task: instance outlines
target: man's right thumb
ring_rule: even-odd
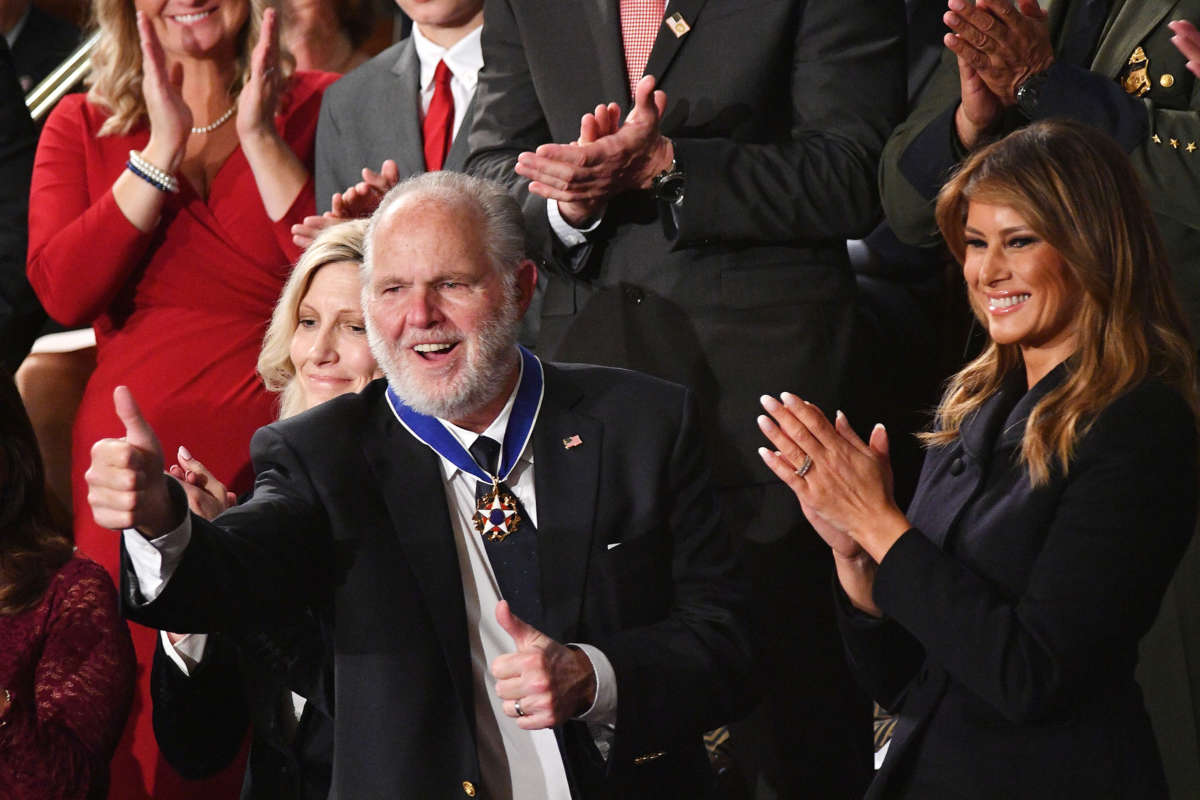
[[[127,442],[142,450],[153,452],[157,452],[160,448],[154,431],[144,419],[130,390],[125,386],[118,386],[114,391],[113,399],[116,412],[125,427],[125,438]]]

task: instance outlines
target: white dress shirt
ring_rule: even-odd
[[[411,34],[420,66],[420,93],[422,122],[432,99],[435,87],[434,78],[438,62],[444,60],[452,75],[450,85],[454,106],[453,137],[457,137],[464,115],[474,95],[479,71],[483,65],[481,45],[481,26],[476,28],[449,48],[445,48],[431,41],[422,34],[418,26],[414,24]]]
[[[570,792],[565,769],[553,730],[524,731],[504,711],[502,702],[496,694],[489,666],[496,657],[513,651],[514,643],[495,618],[495,608],[501,597],[482,539],[473,527],[476,479],[440,456],[440,464],[463,586],[472,672],[478,751],[482,778],[490,796],[499,800],[569,800]],[[191,534],[190,513],[177,529],[149,541],[132,529],[124,531],[124,539],[141,593],[148,602],[158,597],[182,558]],[[596,679],[596,701],[578,719],[586,722],[595,743],[605,758],[614,732],[617,706],[615,672],[606,655],[591,645],[573,643],[590,658]],[[537,510],[531,437],[506,481],[536,527]],[[518,391],[515,387],[502,411],[483,434],[502,443]],[[444,420],[439,420],[467,450],[478,435]],[[189,675],[189,664],[172,646],[166,653]],[[540,565],[543,571],[554,565]]]

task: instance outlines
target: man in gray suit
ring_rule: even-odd
[[[459,137],[457,132],[470,130],[477,75],[482,65],[480,40],[483,0],[395,0],[402,11],[413,20],[412,34],[377,55],[329,88],[323,98],[317,131],[315,177],[316,204],[320,216],[310,217],[292,230],[297,244],[305,247],[318,230],[339,219],[369,216],[385,192],[402,179],[432,169],[462,170],[467,153],[466,136]],[[426,132],[448,138],[438,153],[427,139]],[[443,114],[445,131],[440,131],[429,117]],[[439,90],[439,78],[447,85]],[[450,97],[449,108],[443,98]]]

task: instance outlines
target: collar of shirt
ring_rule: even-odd
[[[520,384],[519,379],[503,408],[496,418],[482,434],[460,427],[449,421],[438,417],[438,421],[468,450],[478,436],[485,435],[498,442],[503,442]],[[451,482],[461,471],[457,466],[439,454],[439,459],[444,478],[447,483]],[[522,453],[518,459],[518,463],[533,464],[532,439],[531,436]]]
[[[32,8],[32,3],[30,6],[13,27],[7,32],[3,34],[11,51],[29,18]],[[450,65],[452,70],[454,66]]]
[[[481,43],[482,26],[476,28],[449,48],[444,48],[425,37],[420,31],[419,26],[414,25],[411,32],[420,66],[420,86],[422,93],[429,91],[439,61],[445,61],[454,78],[460,82],[469,93],[475,90],[479,70],[483,67]]]

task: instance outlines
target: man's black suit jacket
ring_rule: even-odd
[[[546,264],[569,266],[548,281],[537,348],[548,357],[639,369],[696,389],[703,426],[713,451],[716,486],[729,487],[776,482],[755,453],[763,438],[755,423],[761,393],[787,389],[832,410],[841,399],[853,326],[854,285],[844,241],[868,233],[880,217],[875,173],[883,142],[905,111],[905,7],[899,0],[672,0],[667,13],[681,15],[691,29],[680,37],[662,24],[646,68],[668,97],[662,126],[687,177],[685,195],[677,215],[647,192],[629,192],[610,201],[599,229],[588,236],[587,255],[558,253],[552,244],[543,248]],[[581,117],[603,101],[631,105],[616,1],[498,0],[484,6],[484,67],[479,77],[467,172],[510,183],[526,207],[528,223],[547,242],[557,243],[546,220],[546,200],[529,193],[511,169],[521,151],[578,138]]]
[[[300,606],[330,604],[335,656],[335,753],[332,797],[454,797],[470,782],[484,797],[476,751],[470,663],[462,581],[437,456],[400,427],[385,402],[382,380],[357,395],[343,396],[299,416],[259,429],[251,444],[258,479],[253,497],[210,523],[194,518],[192,540],[176,573],[155,603],[143,604],[130,574],[124,575],[128,616],[147,625],[179,631],[219,630],[243,623],[266,623]],[[743,593],[730,543],[721,536],[691,399],[683,388],[625,371],[546,364],[544,398],[533,439],[545,632],[559,641],[589,642],[600,648],[614,665],[618,697],[616,733],[606,764],[602,761],[582,723],[568,723],[561,738],[577,797],[661,797],[702,795],[711,780],[699,734],[747,711],[750,659],[744,627]],[[568,449],[563,441],[576,435],[581,443]]]
[[[690,29],[680,37],[661,25],[646,67],[669,97],[661,129],[674,143],[677,162],[687,174],[685,196],[677,214],[646,191],[629,192],[611,200],[583,255],[558,253],[546,218],[546,201],[528,191],[512,170],[518,153],[546,143],[576,140],[582,116],[601,102],[619,102],[626,112],[631,103],[616,1],[498,0],[486,4],[482,39],[485,65],[479,76],[467,171],[512,184],[533,231],[540,231],[546,264],[565,266],[547,283],[537,349],[549,358],[639,369],[694,388],[713,455],[716,485],[726,487],[777,483],[755,453],[763,438],[755,423],[762,392],[793,391],[831,411],[841,401],[853,328],[854,286],[844,240],[867,234],[880,218],[875,172],[884,141],[905,110],[905,7],[900,0],[671,0],[666,13],[681,15]]]
[[[271,626],[270,630],[241,630],[209,636],[202,661],[186,676],[167,655],[161,640],[157,643],[152,668],[151,688],[154,732],[159,749],[169,764],[187,779],[208,778],[228,766],[242,748],[248,726],[252,726],[251,746],[241,793],[242,800],[324,800],[328,797],[332,770],[333,726],[330,703],[333,674],[332,658],[316,616],[306,609],[293,619]],[[305,710],[293,731],[281,721],[292,690],[306,698]]]
[[[1058,468],[1047,485],[1034,488],[1017,457],[1029,412],[1066,374],[1062,365],[1027,392],[1023,368],[1014,371],[1002,389],[963,425],[958,440],[930,451],[908,517],[916,528],[902,536],[880,563],[873,596],[886,621],[853,613],[841,595],[841,620],[850,659],[860,679],[877,700],[900,716],[888,754],[867,797],[1080,798],[1154,798],[1167,796],[1162,767],[1134,673],[1140,639],[1152,625],[1168,582],[1194,529],[1198,494],[1196,421],[1178,393],[1150,379],[1106,407],[1081,438],[1066,475]]]

